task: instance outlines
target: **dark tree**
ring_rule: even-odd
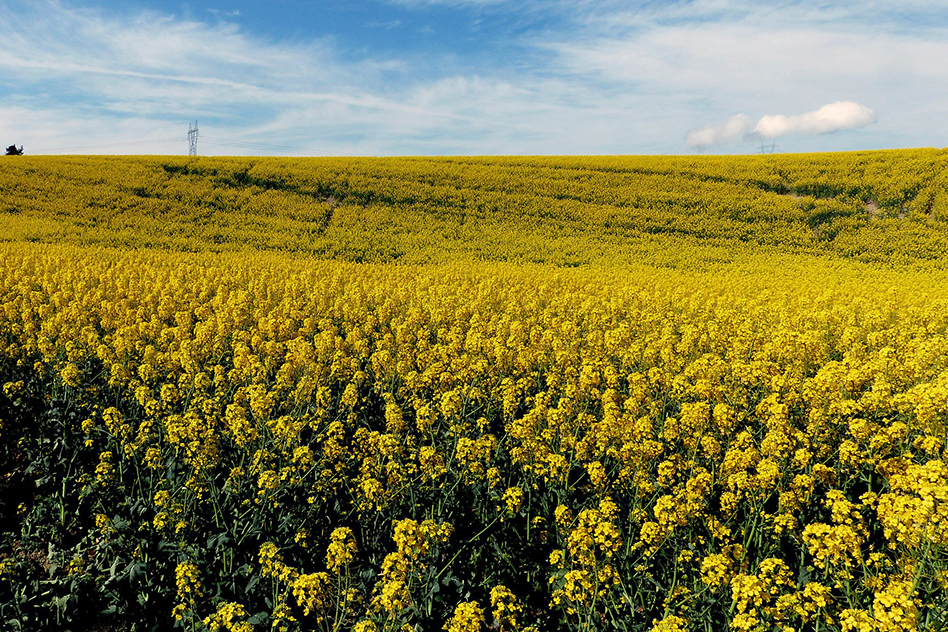
[[[6,155],[10,156],[13,155],[23,155],[24,150],[22,144],[18,149],[15,144],[6,148]]]

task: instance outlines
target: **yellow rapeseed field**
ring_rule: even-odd
[[[895,631],[947,629],[948,618],[948,150],[725,157],[554,157],[327,159],[122,157],[14,157],[0,163],[0,628],[13,630],[380,631]]]

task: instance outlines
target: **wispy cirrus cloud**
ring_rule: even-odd
[[[389,72],[398,72],[398,60],[385,59],[343,60],[328,42],[317,40],[301,43],[267,42],[249,36],[232,23],[211,24],[150,12],[127,17],[106,15],[100,11],[72,9],[56,1],[18,4],[19,11],[0,14],[0,30],[7,32],[0,50],[0,77],[21,87],[18,101],[30,104],[0,128],[34,129],[32,113],[67,114],[65,108],[43,106],[37,93],[47,93],[47,102],[70,100],[79,106],[68,111],[72,120],[86,118],[88,127],[112,127],[116,120],[149,118],[152,127],[181,128],[182,122],[198,117],[220,126],[250,130],[287,109],[305,107],[331,109],[405,112],[409,107],[368,88]],[[62,140],[49,149],[76,144],[83,125],[70,125],[58,124]],[[91,125],[92,119],[110,121],[110,126]]]
[[[687,121],[679,121],[679,132],[690,148],[724,146],[754,132],[755,123],[733,115],[734,111],[799,112],[812,108],[813,102],[831,103],[844,99],[870,104],[885,115],[871,132],[829,138],[796,133],[787,146],[796,151],[886,146],[948,145],[948,127],[931,115],[934,110],[948,116],[948,104],[934,95],[948,85],[948,67],[939,61],[948,55],[948,9],[921,2],[842,2],[830,4],[813,2],[756,3],[735,1],[699,0],[695,2],[653,3],[645,9],[594,15],[584,36],[550,40],[544,44],[576,78],[647,96],[654,104],[655,113],[631,113],[632,121],[650,119],[671,134],[671,122],[660,113],[671,104],[687,104]],[[710,119],[724,122],[710,125],[704,123]]]
[[[26,145],[27,153],[179,135],[182,149],[188,120],[199,119],[208,136],[252,142],[273,143],[318,153],[368,154],[449,153],[676,153],[684,149],[719,148],[742,151],[741,139],[780,137],[790,151],[948,144],[948,106],[943,97],[948,78],[948,10],[914,0],[754,3],[747,0],[696,0],[676,2],[457,0],[365,0],[364,15],[384,6],[384,23],[365,22],[361,29],[286,34],[251,28],[248,16],[221,13],[185,17],[163,10],[144,11],[120,0],[96,9],[75,0],[8,0],[0,17],[0,138]],[[399,37],[418,44],[439,37],[438,53],[403,51]],[[866,112],[835,104],[842,99],[879,113],[875,125],[845,123],[868,120]],[[467,11],[476,27],[459,32],[454,17]],[[202,153],[226,153],[232,149],[202,145]],[[168,151],[158,144],[138,147],[135,151]],[[372,46],[384,38],[387,48]]]

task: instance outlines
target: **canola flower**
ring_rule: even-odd
[[[628,159],[619,158],[269,161],[145,159],[53,159],[5,165],[0,200],[21,216],[0,226],[8,242],[0,245],[0,439],[9,472],[0,555],[0,611],[41,629],[94,614],[118,628],[135,619],[212,630],[550,630],[935,630],[948,624],[948,471],[945,452],[948,423],[948,284],[944,268],[944,152],[922,150],[832,157]],[[364,223],[402,232],[404,253],[385,252],[382,237],[361,241]],[[31,194],[44,186],[61,192],[50,201]]]

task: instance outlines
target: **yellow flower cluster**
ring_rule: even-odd
[[[142,157],[26,157],[0,165],[4,209],[14,209],[3,231],[6,239],[194,251],[282,250],[353,261],[445,261],[460,256],[570,266],[607,261],[629,262],[649,252],[669,264],[688,260],[670,249],[696,238],[728,247],[704,254],[708,263],[748,244],[839,254],[845,257],[882,262],[932,259],[946,252],[939,225],[948,219],[944,150],[920,149],[823,155],[668,157],[541,157],[340,159],[336,160]],[[65,372],[66,384],[79,378],[78,363]],[[141,376],[149,376],[157,367],[142,364]]]
[[[49,442],[64,437],[76,454],[58,457],[55,512],[31,497],[16,510],[20,522],[56,514],[65,525],[69,493],[90,536],[62,556],[109,568],[98,555],[127,560],[145,556],[168,595],[178,593],[174,615],[195,627],[244,632],[264,618],[273,629],[446,630],[516,629],[535,624],[544,629],[753,629],[911,630],[948,612],[948,371],[948,151],[910,150],[835,156],[656,158],[615,157],[308,160],[126,158],[17,160],[0,164],[0,357],[3,448],[13,464],[53,459]],[[35,574],[46,562],[15,538],[53,526],[3,536],[0,565]]]
[[[430,564],[430,557],[439,546],[447,543],[453,532],[453,526],[448,523],[436,523],[430,520],[419,523],[411,519],[403,519],[394,525],[394,540],[398,550],[387,555],[383,561],[381,575],[373,590],[372,607],[376,612],[383,613],[388,618],[394,618],[413,603],[412,591],[419,582],[419,577]]]
[[[303,617],[312,616],[315,623],[321,625],[329,623],[330,627],[336,627],[353,618],[362,602],[362,593],[352,586],[348,568],[358,549],[351,529],[343,527],[334,530],[331,534],[325,557],[328,572],[301,573],[299,569],[287,565],[279,548],[272,541],[260,546],[258,558],[261,576],[273,580],[275,589],[281,596],[271,615],[275,622],[274,626],[297,622],[287,602],[289,593],[301,609]],[[305,535],[297,540],[306,540]]]
[[[687,620],[681,617],[670,615],[660,620],[653,621],[653,627],[651,628],[651,632],[685,632],[689,629]]]
[[[276,544],[269,542],[261,546],[259,552],[258,559],[261,569],[262,576],[276,579],[285,583],[293,582],[299,575],[299,571],[285,564],[283,560],[283,556]]]
[[[448,632],[481,632],[484,627],[484,616],[483,611],[476,602],[462,602],[456,607],[452,616],[444,625],[442,629]]]
[[[491,589],[490,594],[490,600],[492,611],[497,627],[500,631],[505,632],[518,629],[518,620],[523,614],[523,607],[513,592],[503,585],[498,585]]]
[[[223,602],[218,605],[216,612],[204,619],[203,624],[212,632],[253,632],[253,625],[247,621],[248,615],[243,605],[230,602]]]
[[[918,623],[918,606],[913,597],[914,587],[909,581],[893,581],[882,591],[874,593],[872,612],[875,629],[881,632],[900,632],[917,629]]]
[[[940,459],[920,464],[909,465],[905,470],[892,476],[889,480],[892,491],[881,495],[878,500],[878,516],[884,526],[886,535],[892,542],[913,548],[926,544],[948,545],[948,465]]]
[[[188,602],[192,602],[203,595],[199,568],[192,562],[185,562],[177,565],[175,572],[178,596],[181,601]]]
[[[358,549],[351,529],[345,527],[341,527],[334,530],[331,535],[331,540],[327,549],[326,558],[327,567],[334,573],[339,574],[347,566],[351,563]]]
[[[301,574],[292,581],[291,586],[293,594],[296,600],[304,609],[304,615],[308,615],[312,611],[319,611],[327,609],[330,604],[331,595],[330,578],[324,571],[310,574]]]
[[[553,606],[564,605],[570,613],[576,613],[581,609],[590,607],[597,599],[607,598],[613,588],[621,582],[612,560],[623,544],[623,536],[613,521],[617,518],[618,506],[608,497],[599,502],[598,508],[582,510],[573,520],[569,516],[570,512],[564,507],[557,507],[557,523],[565,535],[566,551],[558,550],[551,554],[550,562],[561,568],[568,566],[569,570],[559,571],[550,578],[551,585],[558,582],[562,585],[553,592],[551,602]]]

